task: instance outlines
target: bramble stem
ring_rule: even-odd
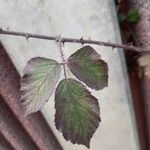
[[[97,45],[110,47],[115,48],[121,48],[126,50],[130,50],[138,52],[146,51],[150,51],[149,49],[146,49],[138,47],[126,45],[119,44],[108,42],[100,41],[92,40],[88,39],[90,40],[86,40],[82,38],[78,39],[70,38],[63,38],[62,36],[61,41],[63,43],[67,42],[71,43],[75,43],[88,44],[93,44]],[[0,28],[0,34],[9,35],[21,36],[26,38],[28,40],[30,38],[35,38],[49,40],[53,40],[57,41],[58,39],[58,37],[51,36],[45,35],[34,34],[30,33],[20,32],[10,31],[4,30]]]
[[[61,42],[62,38],[60,35],[59,37],[58,37],[56,42],[59,42],[59,48],[61,56],[62,61],[61,65],[62,64],[64,72],[65,79],[67,79],[66,68],[66,60],[65,60],[62,46],[62,40]]]

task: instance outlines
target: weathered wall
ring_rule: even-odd
[[[20,100],[19,102],[20,95],[19,91],[20,87],[20,78],[10,59],[3,48],[0,42],[0,150],[3,150],[2,146],[4,146],[4,140],[2,140],[1,135],[2,134],[8,143],[8,147],[13,146],[15,150],[28,150],[32,148],[32,150],[33,150],[33,147],[39,150],[50,150],[48,149],[57,150],[62,150],[60,143],[58,141],[49,127],[43,116],[40,112],[30,115],[26,117],[24,116]],[[12,150],[10,149],[8,148],[8,150]],[[30,144],[26,144],[29,143],[30,141]]]
[[[8,26],[10,30],[22,31],[43,34],[48,34],[56,36],[60,34],[63,36],[68,37],[80,38],[82,35],[86,38],[90,37],[92,39],[108,41],[120,43],[120,37],[115,8],[113,0],[62,0],[32,0],[32,2],[29,0],[15,0],[11,1],[7,0],[0,0],[0,26],[6,29]],[[91,142],[91,150],[138,150],[138,142],[136,133],[136,129],[134,121],[134,116],[132,110],[132,104],[129,87],[128,86],[128,77],[126,72],[126,68],[122,51],[115,49],[113,52],[111,48],[93,46],[102,56],[108,63],[109,67],[109,86],[101,91],[91,91],[99,100],[101,111],[101,115],[102,121]],[[1,40],[20,74],[22,74],[22,70],[26,63],[31,57],[38,56],[42,56],[55,59],[60,61],[60,56],[57,45],[53,42],[35,39],[31,39],[27,42],[24,38],[1,36]],[[54,100],[53,96],[45,105],[42,112],[58,139],[59,139],[65,150],[85,150],[85,146],[72,145],[71,143],[64,140],[61,133],[56,130],[54,124]],[[82,46],[81,44],[66,44],[64,49],[66,58],[78,48]],[[72,76],[68,69],[67,71],[68,76]]]
[[[138,0],[130,0],[130,7],[132,7],[138,10],[140,17],[140,18],[139,22],[134,25],[133,28],[134,33],[140,46],[144,48],[150,49],[150,0],[142,0],[144,1]],[[150,148],[150,80],[144,73],[141,79],[140,77],[140,79],[141,93],[143,100],[142,98],[143,107],[142,107],[144,111],[146,120],[145,123],[147,136],[145,137],[148,139],[147,142]]]

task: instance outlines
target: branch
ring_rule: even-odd
[[[115,48],[121,48],[126,50],[130,50],[138,52],[146,51],[150,51],[149,49],[145,49],[138,47],[125,45],[119,44],[108,42],[100,41],[92,40],[88,39],[90,40],[86,40],[82,38],[78,39],[70,38],[63,38],[62,36],[61,41],[64,45],[65,42],[74,43],[89,44],[93,44],[97,45],[110,47]],[[28,40],[30,38],[35,38],[49,40],[53,40],[58,42],[58,37],[43,35],[29,33],[21,32],[10,31],[4,30],[0,28],[0,34],[9,35],[20,36],[24,37]]]

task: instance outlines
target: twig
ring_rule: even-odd
[[[66,66],[66,60],[65,60],[63,51],[62,46],[62,38],[60,34],[56,41],[57,42],[59,42],[59,48],[61,56],[62,61],[61,65],[62,64],[64,72],[65,79],[67,79],[66,68],[65,64]]]
[[[146,51],[150,51],[149,49],[146,49],[138,47],[125,45],[119,44],[108,42],[100,41],[92,40],[88,39],[90,40],[86,40],[82,38],[78,39],[70,38],[63,38],[62,36],[61,41],[63,43],[67,42],[74,43],[89,44],[93,44],[97,45],[110,47],[115,48],[121,48],[126,50],[130,50],[139,52]],[[26,38],[26,39],[33,38],[44,39],[49,40],[53,40],[57,41],[58,39],[58,37],[51,36],[45,35],[34,34],[30,33],[20,32],[10,31],[4,30],[0,28],[0,34],[9,35],[22,36]]]

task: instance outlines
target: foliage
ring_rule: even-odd
[[[91,94],[85,86],[81,81],[91,88],[97,90],[102,89],[108,85],[108,70],[107,63],[101,59],[100,55],[90,46],[85,46],[77,51],[68,58],[67,65],[70,70],[80,81],[75,80],[70,78],[65,77],[59,84],[56,89],[55,94],[55,107],[56,111],[55,116],[55,124],[57,129],[62,132],[65,139],[69,140],[73,143],[82,144],[90,148],[90,141],[96,129],[98,128],[100,120],[99,107],[98,100],[93,96]],[[21,80],[21,97],[23,109],[24,109],[26,114],[29,114],[38,111],[51,96],[55,88],[61,72],[61,64],[54,60],[40,57],[36,57],[29,60],[24,70],[24,74]]]
[[[128,10],[127,13],[121,12],[118,14],[119,20],[120,22],[124,22],[125,21],[129,23],[135,23],[139,21],[140,17],[138,11],[135,9],[132,8]]]
[[[138,11],[132,8],[133,9],[129,9],[126,16],[126,20],[130,23],[134,23],[138,22],[140,18],[139,15]]]
[[[107,74],[108,70],[107,65],[101,58],[100,60],[100,56],[92,47],[88,46],[86,46],[80,49],[70,56],[68,60],[68,64],[67,64],[70,70],[77,78],[85,83],[86,83],[86,85],[93,89],[98,90],[102,89],[107,86],[108,80],[108,76]]]
[[[56,108],[55,120],[56,128],[62,132],[64,137],[66,140],[70,140],[74,143],[83,144],[89,147],[91,137],[97,128],[99,124],[100,120],[99,113],[99,109],[98,100],[93,96],[90,93],[82,83],[77,81],[73,79],[65,79],[61,81],[56,90],[55,97],[55,110]]]
[[[60,75],[61,71],[61,65],[54,60],[44,58],[40,57],[35,57],[28,61],[28,62],[23,72],[24,72],[24,75],[21,80],[21,98],[22,104],[26,114],[29,114],[38,111],[49,98],[51,95],[55,87]]]

